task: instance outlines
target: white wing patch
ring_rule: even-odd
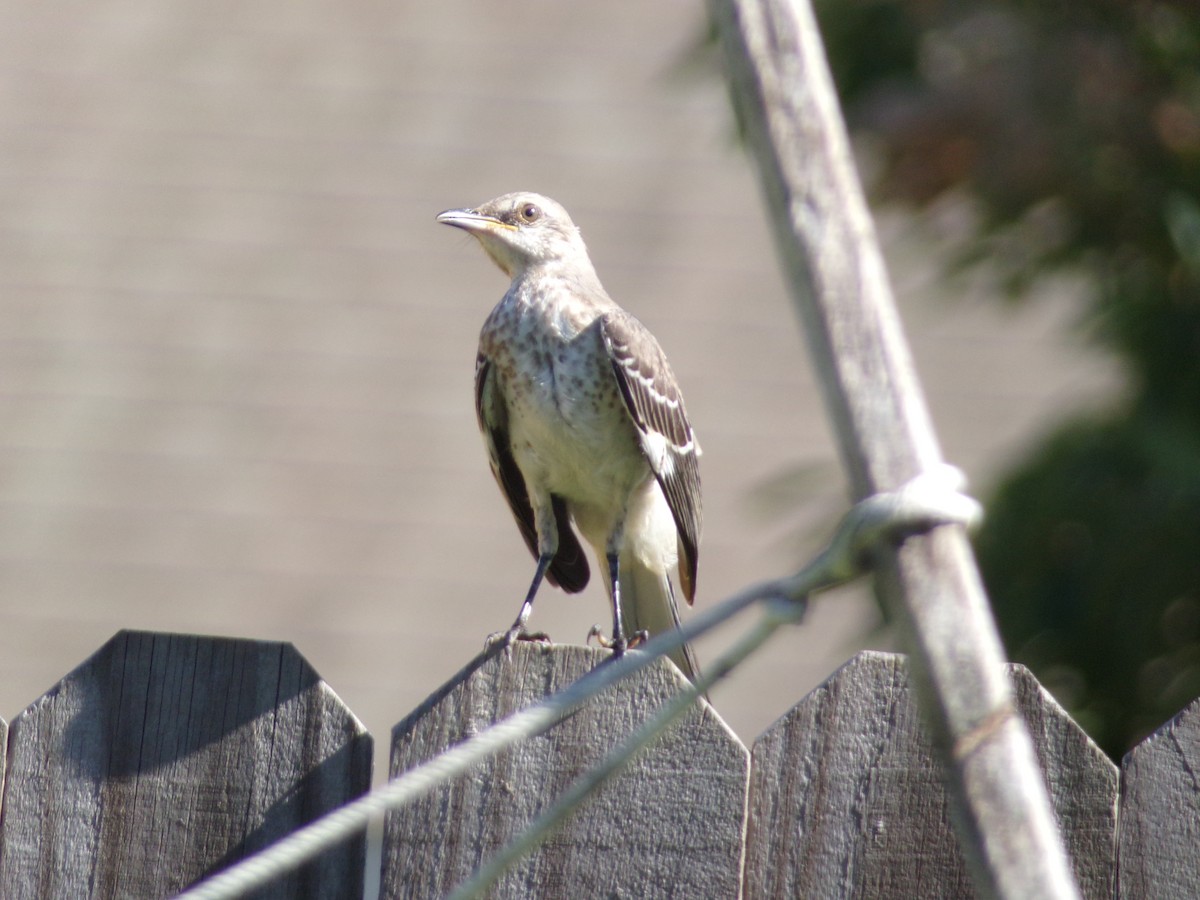
[[[640,430],[640,440],[642,449],[654,471],[665,477],[669,477],[674,474],[675,466],[675,461],[671,450],[679,451],[666,436],[655,430]]]

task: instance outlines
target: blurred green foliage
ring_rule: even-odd
[[[1090,331],[1125,362],[1132,386],[1126,402],[1102,418],[1067,423],[1009,475],[989,503],[989,517],[977,541],[977,556],[1011,657],[1027,663],[1114,758],[1200,693],[1200,4],[1178,0],[816,0],[818,16],[851,129],[880,148],[883,164],[876,193],[921,207],[952,191],[969,198],[979,214],[979,229],[968,237],[963,262],[985,259],[1002,273],[1013,298],[1056,267],[1083,273],[1093,288],[1086,317]]]

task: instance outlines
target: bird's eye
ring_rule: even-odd
[[[541,215],[541,211],[537,205],[530,203],[521,206],[520,213],[521,218],[526,222],[531,223],[539,219]]]

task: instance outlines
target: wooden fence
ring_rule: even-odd
[[[0,825],[0,896],[7,898],[166,898],[367,790],[371,779],[372,737],[290,644],[122,631],[21,714],[8,726]],[[974,894],[949,823],[943,781],[920,722],[902,656],[866,651],[847,663],[746,749],[708,704],[699,704],[500,882],[495,897],[737,897],[967,897]],[[1010,673],[1084,897],[1200,897],[1200,702],[1196,702],[1127,755],[1119,772],[1024,668],[1013,665]],[[680,675],[665,662],[620,685],[554,728],[387,817],[383,840],[382,897],[442,897],[678,689]],[[390,772],[401,772],[578,678],[607,655],[585,647],[520,644],[509,655],[481,655],[393,729]],[[360,898],[364,887],[366,839],[360,837],[320,857],[257,897]]]

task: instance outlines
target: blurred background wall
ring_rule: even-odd
[[[0,715],[10,718],[121,627],[292,640],[382,742],[397,721],[479,650],[486,635],[512,621],[533,566],[489,473],[474,421],[471,384],[477,331],[506,282],[470,239],[434,223],[435,213],[517,189],[538,190],[564,202],[583,231],[608,292],[652,327],[672,359],[702,442],[706,516],[697,603],[704,607],[746,583],[793,569],[829,530],[846,503],[843,479],[763,217],[756,177],[738,144],[722,80],[706,43],[703,5],[692,3],[221,3],[94,0],[48,4],[0,3]],[[1043,303],[1008,309],[991,302],[987,280],[944,277],[939,258],[957,222],[945,209],[920,217],[884,208],[879,221],[914,351],[948,458],[965,468],[980,492],[1059,415],[1104,403],[1121,383],[1112,361],[1080,346],[1071,330],[1079,302],[1069,278],[1049,286]],[[713,698],[718,709],[747,742],[862,645],[887,645],[868,592],[854,589],[817,602],[808,623],[780,638]],[[609,616],[600,587],[574,598],[545,589],[532,624],[572,643]]]

